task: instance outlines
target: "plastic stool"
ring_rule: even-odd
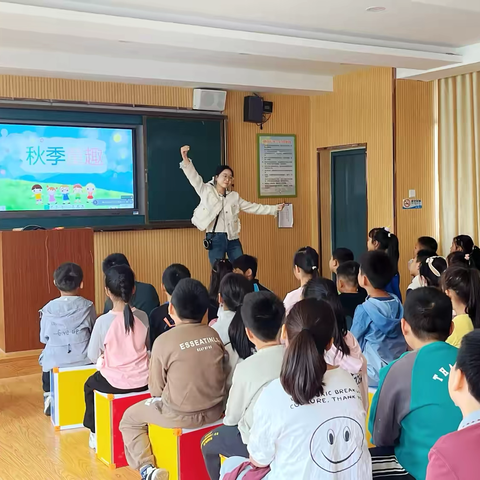
[[[366,418],[366,431],[368,447],[370,448],[375,447],[371,442],[371,436],[369,432],[368,431],[368,426],[370,414],[370,411],[372,403],[373,398],[377,390],[376,388],[370,387],[369,388],[369,393],[368,391],[369,401],[369,407]]]
[[[96,452],[97,458],[112,469],[123,467],[128,465],[125,455],[123,438],[119,429],[119,425],[125,411],[131,406],[150,397],[149,391],[126,394],[106,394],[101,392],[95,391],[95,425],[97,444]]]
[[[84,385],[87,379],[97,371],[96,367],[91,365],[77,367],[53,368],[50,372],[51,402],[51,420],[56,431],[83,427],[83,422],[85,411],[85,404]]]
[[[209,432],[223,424],[222,419],[213,424],[207,425],[197,429],[175,429],[163,428],[156,425],[149,425],[149,436],[157,467],[165,469],[169,471],[169,480],[209,480],[209,476],[206,470],[203,457],[201,450],[201,439]]]

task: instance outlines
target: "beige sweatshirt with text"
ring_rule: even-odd
[[[184,413],[195,413],[208,410],[224,402],[226,392],[225,388],[226,372],[224,347],[217,332],[207,325],[190,323],[192,324],[179,324],[156,339],[152,349],[150,364],[149,389],[152,397],[162,397],[163,404],[173,411]]]

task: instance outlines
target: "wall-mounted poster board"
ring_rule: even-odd
[[[258,144],[258,193],[260,198],[275,197],[280,197],[284,198],[297,196],[296,181],[296,136],[292,134],[282,134],[270,135],[258,134],[257,138]]]

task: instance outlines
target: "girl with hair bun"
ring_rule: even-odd
[[[300,287],[297,289],[287,294],[284,300],[284,303],[287,314],[295,304],[302,299],[304,286],[311,280],[319,277],[318,267],[319,269],[319,256],[315,249],[309,246],[298,249],[294,257],[294,262],[293,270],[295,278],[300,282]]]
[[[451,249],[450,252],[461,252],[465,254],[465,258],[469,263],[473,267],[480,270],[480,249],[475,245],[473,240],[470,236],[466,235],[459,235],[453,238]]]
[[[421,286],[425,287],[429,286],[437,288],[441,287],[440,286],[440,281],[442,273],[447,269],[447,261],[443,257],[437,256],[432,256],[422,261],[419,268],[420,282]]]

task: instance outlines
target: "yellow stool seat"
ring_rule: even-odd
[[[51,402],[51,419],[56,431],[83,427],[83,423],[85,411],[85,406],[84,385],[87,379],[97,371],[96,367],[92,365],[85,366],[58,368],[52,369],[50,373]]]
[[[143,392],[124,394],[108,394],[96,391],[94,393],[95,397],[95,424],[97,444],[96,452],[97,458],[112,469],[123,467],[128,465],[125,455],[123,438],[119,428],[120,423],[124,413],[131,406],[141,401],[151,397],[149,390]]]
[[[201,441],[204,436],[214,429],[223,424],[221,420],[197,429],[178,429],[163,428],[156,425],[149,425],[149,436],[157,467],[168,470],[169,474],[169,480],[210,480],[206,470],[201,449]]]

